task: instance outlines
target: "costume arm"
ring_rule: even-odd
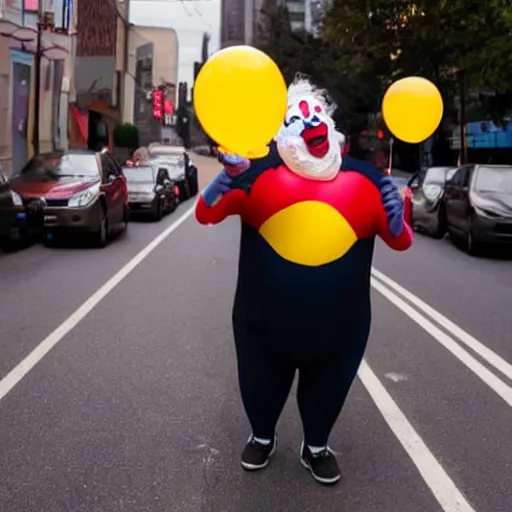
[[[394,237],[390,232],[388,225],[387,216],[383,206],[380,203],[379,208],[379,235],[390,248],[399,251],[405,251],[412,245],[414,237],[412,230],[404,218],[403,219],[403,230],[399,236]]]
[[[238,215],[242,213],[244,202],[247,196],[244,191],[238,189],[229,192],[222,196],[221,199],[211,206],[208,206],[201,194],[196,205],[195,214],[198,222],[204,225],[217,224],[221,222],[227,217],[231,215]]]

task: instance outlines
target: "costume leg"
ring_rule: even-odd
[[[361,330],[356,336],[352,335],[340,341],[341,346],[328,358],[308,364],[299,368],[299,379],[297,397],[299,409],[303,423],[305,442],[308,446],[317,447],[323,447],[327,445],[329,435],[341,411],[364,354],[369,333],[369,322],[367,327],[363,325]]]
[[[250,332],[241,322],[233,321],[234,333],[237,356],[239,382],[242,399],[254,436],[261,439],[273,439],[277,422],[288,397],[293,381],[296,368],[273,351],[264,339],[256,332]]]

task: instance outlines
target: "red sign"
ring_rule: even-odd
[[[170,99],[165,99],[164,102],[164,106],[165,114],[173,114],[174,110],[173,104],[172,103]]]
[[[39,9],[39,0],[23,0],[24,4],[24,10],[27,11],[38,11]]]
[[[163,112],[162,111],[162,97],[163,93],[159,90],[155,90],[153,93],[153,117],[158,119],[162,119]]]

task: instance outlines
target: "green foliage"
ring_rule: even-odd
[[[316,38],[309,34],[298,34],[291,31],[286,8],[279,7],[266,16],[260,34],[263,42],[259,47],[271,56],[279,66],[287,82],[289,84],[298,73],[308,76],[318,86],[327,89],[332,99],[338,106],[334,116],[340,129],[347,133],[361,130],[368,125],[368,115],[379,110],[379,103],[382,92],[380,82],[376,77],[364,72],[358,73],[343,65],[341,58],[342,54],[335,46],[320,38]]]
[[[324,33],[321,39],[305,34],[291,33],[287,9],[279,6],[266,15],[261,31],[263,43],[259,46],[276,61],[289,83],[298,71],[309,76],[317,85],[327,88],[339,107],[335,117],[340,127],[347,133],[355,132],[370,125],[370,114],[380,112],[380,102],[387,86],[397,79],[405,76],[418,75],[431,79],[439,87],[445,102],[445,115],[456,120],[457,100],[462,74],[467,88],[475,93],[487,116],[496,121],[511,113],[512,103],[512,0],[419,0],[414,3],[410,0],[332,0],[324,18]]]
[[[331,45],[344,50],[341,61],[343,65],[361,72],[376,74],[386,85],[403,76],[420,75],[432,79],[446,96],[453,95],[458,85],[458,73],[463,72],[468,86],[474,90],[487,90],[503,92],[512,89],[512,3],[508,0],[419,0],[414,3],[407,0],[334,0],[325,18],[325,38]]]
[[[130,123],[124,123],[116,126],[114,130],[114,142],[115,146],[120,147],[128,148],[134,150],[139,147],[139,133],[138,128],[134,125]]]

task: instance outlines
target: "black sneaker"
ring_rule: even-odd
[[[326,448],[320,452],[313,454],[307,446],[303,442],[301,449],[301,462],[304,467],[310,471],[315,480],[323,484],[333,484],[339,481],[341,477],[341,473],[334,453],[328,448]]]
[[[277,440],[275,436],[271,443],[265,445],[254,440],[253,436],[251,436],[248,441],[242,453],[241,462],[244,469],[251,471],[262,469],[266,467],[269,463],[271,458],[275,451]]]

